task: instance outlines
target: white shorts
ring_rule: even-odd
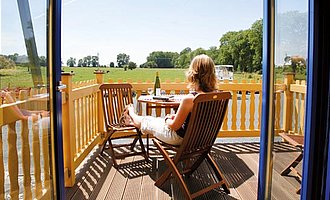
[[[141,125],[141,132],[144,134],[151,134],[158,139],[166,143],[174,145],[180,145],[182,142],[183,138],[182,138],[173,130],[168,127],[169,126],[165,124],[165,122],[164,118],[149,116],[145,116],[142,118]]]

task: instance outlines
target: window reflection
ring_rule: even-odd
[[[293,0],[295,1],[284,1],[280,0],[276,1],[275,24],[275,72],[279,74],[284,74],[284,79],[280,81],[286,85],[286,89],[278,89],[276,92],[276,99],[275,108],[276,112],[281,113],[284,119],[275,121],[275,124],[281,124],[283,128],[275,137],[276,142],[273,151],[274,155],[273,166],[272,194],[276,195],[285,192],[292,199],[300,199],[300,194],[302,167],[302,159],[304,135],[305,96],[306,94],[306,77],[308,57],[307,58],[308,32],[308,25],[307,0],[303,1]]]
[[[47,72],[48,70],[46,52],[47,47],[46,28],[46,1],[36,0],[38,1],[19,0],[21,1],[1,1],[1,29],[0,76],[0,94],[1,98],[0,105],[0,199],[52,199],[52,187],[50,159],[50,150],[49,107],[48,82]]]

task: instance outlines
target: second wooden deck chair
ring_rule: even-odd
[[[216,164],[209,153],[216,139],[226,113],[228,102],[231,97],[230,92],[213,92],[215,93],[199,94],[194,98],[194,105],[191,113],[191,117],[184,137],[183,142],[180,146],[175,146],[167,144],[156,139],[152,140],[164,158],[168,167],[167,169],[156,182],[155,185],[159,187],[172,176],[176,177],[185,195],[186,199],[192,199],[220,186],[223,188],[226,193],[230,193],[228,186],[224,178]],[[190,192],[182,177],[191,175],[200,165],[206,158],[208,164],[210,165],[214,172],[218,182],[192,194]],[[167,148],[173,150],[177,153],[171,158],[168,153]],[[182,161],[184,165],[188,165],[184,169],[179,171],[179,165]]]
[[[141,137],[141,132],[136,128],[132,126],[123,126],[120,121],[123,112],[126,105],[133,103],[132,93],[131,88],[133,87],[129,84],[102,84],[100,87],[102,97],[102,101],[105,123],[107,133],[104,142],[102,146],[101,153],[102,154],[105,148],[107,141],[109,146],[110,154],[113,160],[113,164],[116,169],[118,166],[116,159],[120,159],[129,156],[137,155],[142,154],[147,160],[147,156]],[[125,138],[129,138],[130,137],[134,137],[133,142],[129,143],[113,144],[113,140]],[[120,148],[123,147],[130,147],[131,152],[121,153],[116,153],[114,148]],[[133,150],[137,142],[138,140],[142,150],[138,152]]]

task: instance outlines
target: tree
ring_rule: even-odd
[[[178,57],[175,62],[175,67],[180,68],[188,68],[191,60],[190,57],[190,53],[185,53],[187,54],[183,54]]]
[[[15,69],[16,66],[14,61],[5,57],[6,56],[0,56],[0,69]]]
[[[128,65],[128,69],[130,69],[131,70],[136,68],[137,66],[137,64],[133,62],[129,62]]]
[[[99,57],[97,56],[92,56],[91,59],[91,63],[93,67],[98,67],[99,65]]]
[[[127,65],[128,64],[130,60],[130,56],[124,53],[121,53],[117,55],[117,61],[118,67],[123,67],[123,65]]]
[[[193,50],[189,47],[184,48],[182,51],[181,51],[179,55],[188,54]]]
[[[233,39],[237,33],[238,32],[230,31],[229,31],[222,36],[219,41],[220,41],[219,52],[219,56],[216,61],[217,63],[224,64],[234,65],[234,71],[238,70],[237,69],[237,64],[236,66],[234,60],[238,58],[235,57],[234,46],[233,48],[235,41],[234,42]]]
[[[40,66],[46,66],[47,64],[47,60],[45,56],[40,56],[39,59]]]
[[[261,71],[262,67],[262,62],[261,64],[262,58],[262,47],[263,23],[262,19],[260,19],[253,23],[250,29],[249,34],[249,41],[251,45],[251,49],[253,52],[253,61],[252,59],[253,71],[256,72]]]
[[[247,69],[251,69],[252,65],[253,55],[253,51],[251,50],[251,46],[249,40],[249,30],[240,30],[242,31],[234,32],[228,32],[221,37],[220,40],[220,48],[219,46],[220,53],[218,59],[215,61],[220,64],[230,64],[234,66],[235,71],[239,69],[239,70],[243,72],[247,71]]]
[[[175,67],[178,68],[188,68],[191,61],[191,57],[192,57],[191,53],[192,51],[190,47],[187,47],[183,49],[179,54],[179,55],[175,61]]]
[[[13,55],[4,56],[7,58],[11,60],[15,63],[17,62],[17,59],[19,55],[18,53],[14,53]]]
[[[198,55],[205,54],[206,54],[207,51],[205,49],[201,48],[197,48],[197,49],[191,52],[192,58],[193,58]]]
[[[151,53],[150,53],[148,57],[147,58],[147,62],[154,62],[156,63],[158,68],[174,68],[174,65],[176,60],[179,56],[179,54],[175,52],[170,52],[156,51]]]
[[[141,68],[157,68],[157,63],[154,61],[149,61],[140,65]]]
[[[82,67],[83,65],[83,59],[79,59],[78,62],[77,68],[78,67]]]
[[[71,67],[75,67],[74,66],[76,63],[76,59],[72,57],[70,57],[67,61],[67,66]]]
[[[113,68],[115,67],[114,62],[110,62],[110,67]]]
[[[216,46],[212,46],[209,48],[210,49],[206,51],[206,54],[213,59],[213,60],[215,63],[219,55],[219,51]]]

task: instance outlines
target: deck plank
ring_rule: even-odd
[[[104,200],[106,197],[109,189],[109,185],[111,185],[116,173],[117,173],[117,169],[111,166],[109,171],[107,175],[105,173],[103,176],[105,179],[103,183],[99,184],[100,190],[93,193],[92,194],[90,199]],[[116,162],[120,165],[122,161],[123,160],[119,160]],[[112,165],[112,161],[111,164]]]
[[[66,199],[87,199],[91,198],[91,195],[97,191],[99,191],[99,187],[103,185],[98,183],[103,183],[103,174],[108,174],[111,168],[112,164],[111,158],[109,158],[105,152],[105,156],[100,156],[98,150],[94,150],[87,158],[85,163],[80,166],[77,170],[79,172],[76,177],[76,184],[70,188],[66,188]]]
[[[125,191],[128,180],[127,175],[125,174],[120,173],[120,172],[121,171],[117,170],[114,175],[114,177],[108,189],[107,195],[105,196],[105,200],[121,200]],[[134,158],[132,157],[128,157],[124,159],[122,159],[121,164],[122,165],[133,161]],[[120,164],[119,167],[120,169]]]
[[[141,160],[141,157],[136,156],[134,157],[133,158],[133,164],[131,163],[127,163],[130,164],[126,166],[126,167],[130,168],[125,171],[129,171],[128,174],[129,174],[128,177],[126,187],[124,191],[123,198],[121,199],[126,200],[135,200],[140,198],[142,187],[141,189],[142,183],[142,178],[145,173],[143,169],[144,163],[145,162],[143,158]]]
[[[181,189],[175,179],[168,181],[160,188],[154,186],[154,183],[167,167],[163,159],[158,159],[158,165],[156,165],[156,157],[160,157],[157,150],[152,152],[151,162],[146,162],[142,156],[138,156],[130,157],[117,161],[120,166],[118,170],[112,167],[112,161],[107,151],[101,157],[96,149],[83,165],[76,177],[76,185],[71,188],[66,188],[66,199],[94,199],[103,200],[107,199],[144,200],[167,200],[171,199],[178,200],[184,199]],[[259,151],[260,145],[257,143],[246,143],[237,144],[233,143],[223,144],[215,144],[211,154],[223,174],[228,182],[232,194],[226,195],[220,187],[197,198],[198,200],[211,199],[241,199],[248,200],[257,198],[259,159]],[[284,143],[276,143],[274,150],[274,161],[272,199],[298,199],[301,197],[294,192],[300,187],[300,183],[293,177],[280,175],[281,170],[289,163],[293,160],[298,153],[294,147]],[[193,174],[190,178],[185,178],[188,186],[193,192],[208,185],[214,181],[213,171],[204,161],[201,166]],[[296,169],[301,170],[301,163]]]

